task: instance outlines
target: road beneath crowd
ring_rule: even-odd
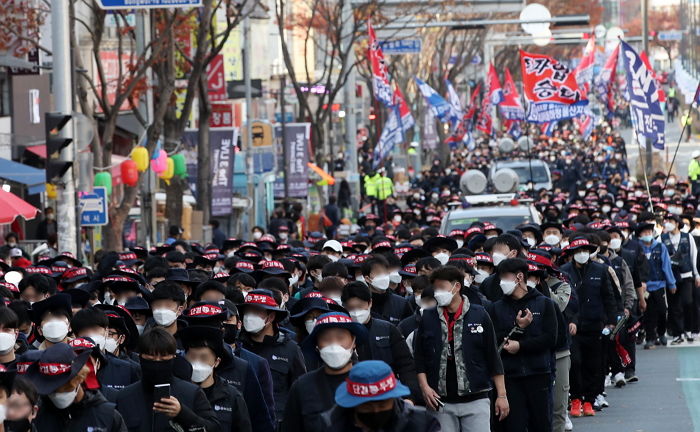
[[[677,120],[671,123],[666,123],[666,150],[661,152],[662,158],[670,163],[678,145],[678,153],[675,160],[673,170],[680,178],[686,178],[689,163],[691,159],[691,155],[694,150],[700,150],[700,135],[696,133],[692,136],[690,141],[686,143],[685,136],[679,147],[678,143],[681,132],[680,122]],[[628,158],[628,162],[632,175],[636,175],[636,169],[639,152],[639,148],[636,143],[632,129],[622,129],[621,134],[625,141]],[[643,179],[640,174],[639,179]]]
[[[575,432],[660,432],[665,431],[700,432],[700,342],[692,344],[646,351],[639,349],[637,353],[637,371],[640,381],[619,389],[612,387],[606,389],[610,406],[594,417],[573,419]]]

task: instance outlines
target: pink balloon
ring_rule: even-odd
[[[167,168],[167,154],[162,148],[159,152],[157,157],[151,160],[151,167],[153,171],[157,174],[164,172]]]

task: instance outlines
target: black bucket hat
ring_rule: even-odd
[[[33,383],[40,395],[49,395],[67,383],[77,375],[86,363],[92,351],[87,350],[77,355],[71,346],[65,343],[58,343],[44,350],[38,360],[28,368],[26,375]]]

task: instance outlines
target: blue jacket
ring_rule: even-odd
[[[652,292],[663,288],[676,289],[676,280],[673,273],[670,257],[666,248],[662,243],[656,240],[652,240],[652,243],[648,246],[642,242],[640,242],[643,251],[647,257],[649,264],[649,279],[647,282],[647,291]]]

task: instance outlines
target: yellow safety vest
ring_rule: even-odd
[[[382,177],[378,180],[377,187],[377,200],[384,200],[393,194],[393,182],[391,178],[387,177]]]

